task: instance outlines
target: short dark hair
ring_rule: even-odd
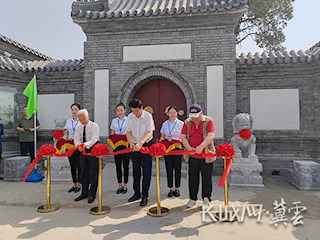
[[[125,109],[126,109],[125,105],[121,102],[117,104],[116,107],[117,108],[121,106]]]
[[[173,109],[178,112],[178,108],[175,106],[169,106],[167,111],[169,112],[172,108]]]
[[[142,106],[142,101],[138,99],[134,99],[129,102],[129,107],[132,108],[141,108]]]
[[[73,106],[76,106],[80,111],[81,108],[79,104],[75,103],[74,103],[70,106],[70,110]]]

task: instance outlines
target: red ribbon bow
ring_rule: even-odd
[[[166,154],[166,146],[164,144],[160,143],[156,143],[156,144],[151,145],[149,149],[149,154],[152,156],[162,156]]]
[[[235,151],[232,145],[230,144],[219,144],[217,148],[216,147],[216,152],[217,156],[222,156],[228,158],[232,158],[234,156],[235,152]]]
[[[37,155],[43,156],[44,155],[52,155],[56,153],[56,149],[53,145],[49,144],[50,145],[42,145],[39,150]]]
[[[63,137],[64,136],[64,132],[61,130],[55,130],[53,134],[54,139],[58,140],[59,139]]]
[[[246,140],[250,139],[250,138],[252,134],[250,130],[248,129],[244,129],[239,132],[240,137]]]
[[[109,149],[106,145],[102,144],[98,144],[94,145],[93,149],[92,147],[91,155],[98,156],[108,155],[110,154],[110,150]]]

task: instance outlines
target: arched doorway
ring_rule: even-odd
[[[156,129],[154,133],[154,141],[157,141],[160,137],[160,129],[164,121],[168,119],[168,117],[166,114],[166,108],[171,105],[177,106],[179,112],[177,117],[181,120],[185,120],[187,116],[187,110],[186,99],[182,91],[178,85],[167,79],[163,78],[156,78],[149,81],[142,85],[137,91],[133,97],[139,99],[142,101],[144,109],[152,113],[154,120]]]

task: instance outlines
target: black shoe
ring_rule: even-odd
[[[74,192],[76,188],[74,187],[73,187],[68,190],[69,194],[70,192]]]
[[[141,195],[133,195],[132,197],[128,199],[128,202],[132,202],[140,199],[141,197]]]
[[[2,176],[1,178],[0,176],[0,180],[3,180]]]
[[[81,187],[77,187],[74,189],[74,193],[76,193],[80,191],[81,189]]]
[[[122,194],[126,194],[127,192],[127,188],[122,188]]]
[[[79,201],[88,197],[88,196],[82,194],[73,201]]]
[[[180,193],[178,189],[176,189],[173,193],[173,194],[175,197],[179,197],[180,195]]]
[[[93,201],[94,203],[95,197],[91,196],[90,196],[88,198],[88,202],[90,205]]]
[[[167,196],[170,198],[173,197],[174,193],[173,190],[170,190]]]
[[[123,188],[121,187],[119,187],[116,192],[116,194],[118,194],[122,193]]]
[[[146,206],[148,202],[148,201],[147,197],[142,197],[140,204],[141,207]]]

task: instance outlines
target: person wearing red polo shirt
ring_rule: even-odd
[[[181,139],[184,146],[187,150],[192,150],[196,152],[190,156],[188,163],[189,192],[189,197],[190,199],[186,205],[189,208],[193,207],[196,203],[199,186],[200,173],[201,173],[202,191],[203,207],[206,208],[210,206],[212,190],[212,181],[213,163],[202,157],[201,155],[208,146],[213,143],[213,140],[215,136],[215,125],[212,119],[206,116],[202,113],[202,109],[200,105],[196,104],[192,104],[189,109],[189,118],[185,120],[184,126],[183,126],[181,134]],[[202,129],[205,125],[206,129]]]

